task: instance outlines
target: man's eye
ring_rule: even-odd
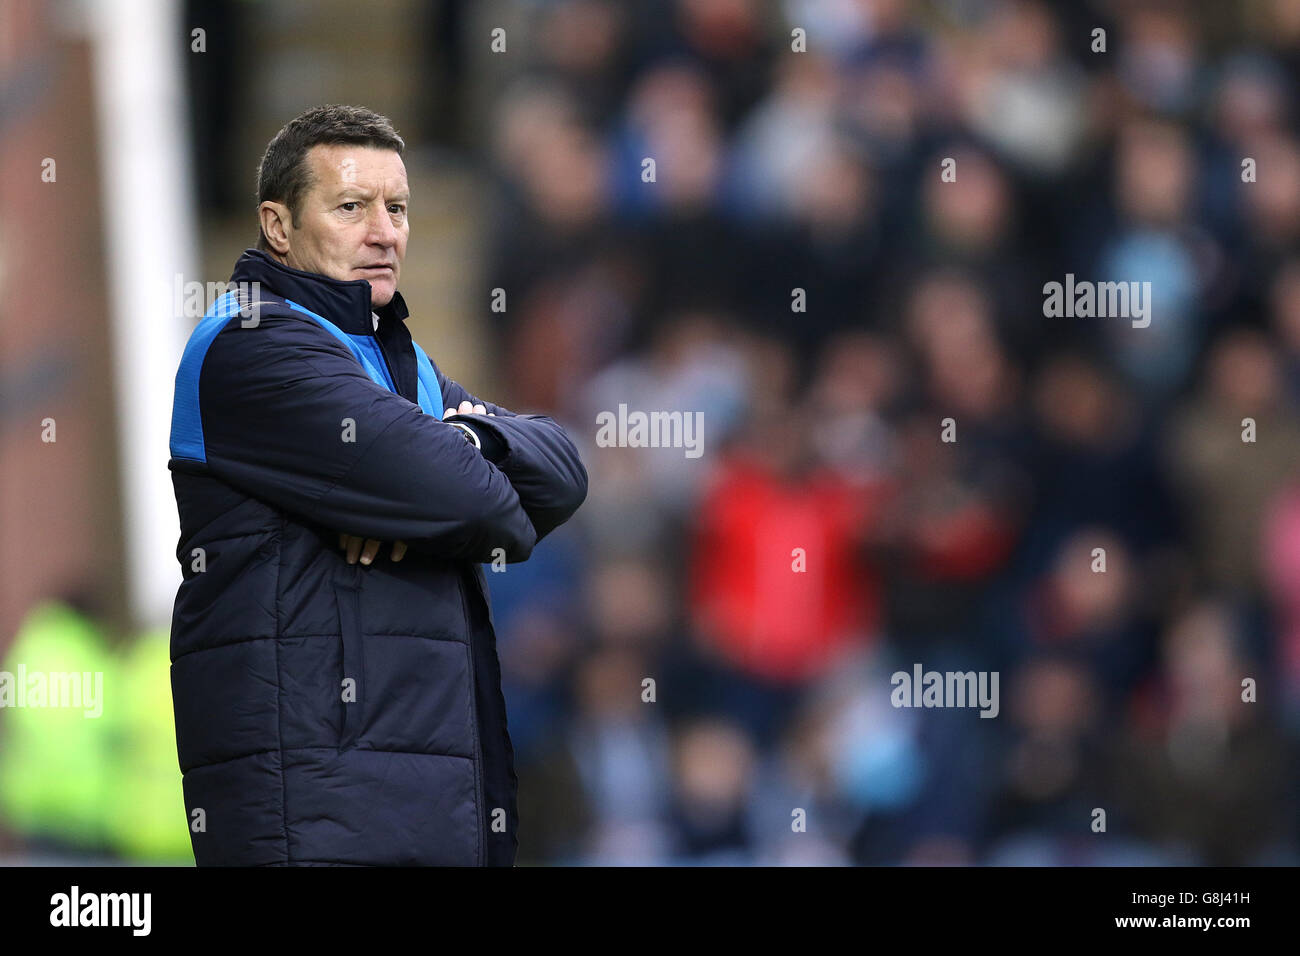
[[[406,210],[405,206],[401,204],[393,204],[389,207],[391,211],[400,214],[404,214]]]
[[[347,211],[353,211],[353,209],[347,207],[355,207],[359,205],[359,203],[355,201],[350,201],[342,204],[338,207],[344,209]]]

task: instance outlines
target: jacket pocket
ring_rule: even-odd
[[[354,746],[361,726],[365,701],[364,656],[359,604],[359,588],[336,584],[335,588],[339,619],[341,654],[341,674],[339,690],[343,708],[343,719],[339,745],[340,751]]]

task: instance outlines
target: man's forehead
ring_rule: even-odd
[[[326,187],[339,188],[352,184],[378,187],[382,183],[391,188],[405,188],[407,183],[405,168],[400,155],[393,150],[350,144],[318,144],[309,150],[307,158],[312,170],[314,182]]]

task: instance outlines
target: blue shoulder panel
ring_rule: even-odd
[[[397,390],[389,373],[385,361],[377,343],[371,336],[350,336],[325,318],[286,298],[286,303],[293,309],[311,317],[338,338],[352,353],[365,370],[370,379],[395,394]]]
[[[369,367],[363,352],[354,339],[328,320],[291,300],[285,299],[285,303],[291,308],[312,318],[342,342],[365,368],[371,378],[380,384],[384,384],[382,378],[376,378],[376,373]]]
[[[385,386],[389,391],[396,392],[396,387],[389,373],[386,361],[377,341],[373,338],[368,336],[349,336],[355,342],[365,358],[365,364],[367,372],[372,379]]]
[[[170,452],[173,457],[206,462],[199,402],[199,377],[203,360],[211,343],[232,317],[239,313],[240,305],[232,290],[216,300],[191,334],[184,350],[175,381],[172,426],[170,436]]]
[[[427,355],[418,343],[412,340],[417,360],[418,384],[417,383],[419,405],[426,413],[440,419],[445,409],[442,391],[437,375]],[[437,403],[433,403],[433,394],[437,394]]]
[[[216,300],[195,329],[186,345],[176,378],[170,448],[172,457],[206,461],[199,402],[199,379],[203,360],[211,343],[233,316],[239,314],[240,304],[234,292],[228,292]],[[289,307],[312,318],[347,347],[372,380],[392,392],[396,389],[377,343],[370,336],[351,336],[323,317],[290,300],[284,299]],[[424,412],[441,419],[443,409],[441,388],[431,362],[419,345],[413,342],[417,360],[419,406]],[[435,394],[439,397],[436,406],[431,396]]]

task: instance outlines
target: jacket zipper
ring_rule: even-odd
[[[400,395],[400,384],[397,379],[392,363],[389,358],[384,344],[378,333],[377,326],[372,336],[378,347],[386,367],[390,381],[393,383],[393,392]]]
[[[468,638],[466,645],[470,683],[470,699],[473,717],[472,728],[474,744],[476,835],[476,860],[478,866],[483,867],[486,842],[486,832],[484,816],[483,760],[480,733],[481,716],[478,707],[478,690],[473,641],[474,637],[474,620],[470,613],[464,578],[464,568],[455,563],[458,592],[461,600],[463,617],[467,624]],[[374,337],[386,366],[395,394],[400,394],[400,386],[382,339],[376,333]]]
[[[474,630],[474,622],[469,610],[469,605],[464,582],[464,569],[456,562],[458,591],[461,598],[463,614],[468,626],[468,640],[466,646],[469,665],[471,704],[474,719],[472,725],[474,744],[475,788],[477,859],[477,866],[483,866],[486,840],[485,824],[484,820],[483,763],[480,735],[481,716],[478,707],[478,690],[473,648]]]

